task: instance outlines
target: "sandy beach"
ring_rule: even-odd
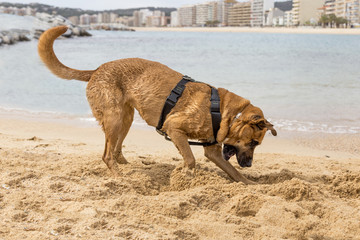
[[[252,27],[254,28],[246,27],[186,27],[182,28],[178,27],[168,27],[170,28],[162,27],[135,27],[134,29],[137,31],[158,31],[181,32],[228,32],[251,33],[272,33],[295,34],[335,34],[356,35],[360,35],[360,28],[347,29],[343,28],[316,28],[310,27],[288,28],[262,28]]]
[[[237,168],[246,176],[259,184],[251,186],[233,182],[219,169],[202,155],[202,148],[193,147],[197,160],[196,177],[187,176],[182,173],[182,160],[175,147],[152,130],[132,128],[124,144],[124,153],[130,164],[121,166],[121,177],[114,179],[101,159],[104,137],[100,128],[60,122],[13,118],[7,116],[0,118],[0,239],[7,239],[287,239],[360,239],[360,170],[359,135],[315,135],[311,137],[294,134],[286,136],[279,130],[279,137],[266,136],[266,140],[256,151],[253,167],[246,169]],[[232,164],[237,166],[236,159],[231,159]]]

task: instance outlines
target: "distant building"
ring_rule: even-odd
[[[229,9],[228,25],[231,26],[251,26],[251,2],[241,2],[235,4],[231,7]]]
[[[284,20],[285,13],[281,10],[277,8],[271,8],[266,14],[266,21],[265,25],[268,26],[283,26],[285,21]]]
[[[70,21],[75,25],[79,25],[80,23],[80,18],[77,16],[72,16],[67,19]]]
[[[115,23],[118,17],[118,14],[114,13],[110,13],[110,23]]]
[[[179,8],[178,11],[178,17],[180,26],[186,27],[187,26],[194,26],[196,23],[196,7],[193,5],[187,5],[189,6],[184,6]]]
[[[210,20],[210,16],[211,10],[210,5],[205,3],[206,4],[198,4],[195,6],[196,12],[196,25],[199,26],[205,26],[206,22]]]
[[[94,24],[98,23],[98,15],[96,14],[92,14],[94,15],[90,15],[90,24]]]
[[[324,5],[325,1],[326,0],[315,0],[317,1],[311,0],[293,0],[292,17],[292,24],[296,26],[300,25],[304,25],[306,22],[315,23],[318,21],[318,9],[322,7]]]
[[[228,26],[229,24],[229,12],[230,8],[236,4],[238,2],[235,0],[223,0],[222,2],[221,0],[219,4],[222,12],[221,17],[221,22],[223,26]]]
[[[144,27],[146,26],[148,22],[147,18],[154,15],[153,11],[152,11],[148,9],[140,9],[139,11],[135,11],[133,12],[134,22],[134,26],[137,27]]]
[[[171,21],[170,26],[173,27],[178,27],[179,25],[178,11],[173,11],[172,13],[171,11],[170,18],[171,16]]]
[[[82,25],[90,25],[90,15],[86,14],[84,14],[80,16],[79,20],[79,24]]]
[[[289,11],[284,12],[284,26],[288,27],[293,26],[292,17],[292,12],[291,10]]]
[[[349,24],[351,25],[356,24],[360,24],[360,1],[358,0],[336,0],[335,3],[335,15],[338,17],[342,17],[348,20]]]
[[[125,26],[134,27],[134,17],[132,16],[122,16],[124,17],[119,17],[116,19],[116,23],[119,23],[124,25]]]
[[[274,8],[274,0],[252,0],[251,3],[251,26],[254,27],[260,27],[264,25],[265,25],[265,11]]]
[[[36,10],[31,8],[32,7],[26,7],[21,8],[13,7],[8,7],[0,6],[0,13],[10,14],[22,16],[28,15],[33,16],[37,15],[36,14]]]

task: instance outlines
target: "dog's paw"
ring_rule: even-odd
[[[196,170],[195,166],[194,168],[189,168],[185,166],[182,169],[182,174],[183,172],[184,176],[192,178],[195,178],[196,176]]]

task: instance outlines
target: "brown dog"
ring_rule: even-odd
[[[157,126],[164,103],[168,95],[181,79],[183,75],[157,62],[136,58],[115,60],[104,64],[97,69],[92,71],[82,71],[69,68],[62,64],[57,58],[53,50],[53,41],[68,30],[65,25],[47,30],[39,39],[38,50],[40,57],[47,67],[58,77],[66,79],[74,79],[88,82],[87,89],[87,97],[94,116],[102,127],[105,134],[105,148],[103,156],[103,160],[114,175],[118,174],[118,168],[117,163],[123,164],[127,162],[122,153],[122,143],[128,132],[133,120],[134,108],[138,110],[141,117],[151,126]],[[243,167],[250,167],[252,162],[254,148],[261,143],[267,130],[271,130],[272,134],[276,135],[274,128],[265,118],[261,110],[253,105],[247,100],[219,87],[220,105],[220,110],[222,118],[215,145],[204,147],[205,156],[228,174],[233,180],[248,183],[252,183],[241,175],[227,160],[235,154],[239,163]],[[168,134],[183,157],[187,168],[191,169],[195,168],[195,160],[187,139],[195,139],[205,142],[215,141],[213,131],[210,110],[210,98],[211,90],[208,85],[201,83],[189,82],[179,100],[165,120],[162,130]],[[222,142],[224,146],[223,153],[221,146]]]

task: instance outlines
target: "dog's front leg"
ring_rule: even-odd
[[[193,155],[192,151],[188,142],[188,138],[184,132],[174,129],[176,130],[173,130],[169,131],[169,135],[172,141],[175,145],[184,159],[185,167],[189,169],[194,169],[195,167],[195,159]]]
[[[206,157],[213,162],[220,168],[230,176],[234,181],[238,182],[242,182],[246,184],[254,184],[256,183],[252,181],[247,179],[241,174],[227,161],[223,159],[222,154],[222,150],[221,145],[218,144],[210,146],[204,147],[204,152]]]

